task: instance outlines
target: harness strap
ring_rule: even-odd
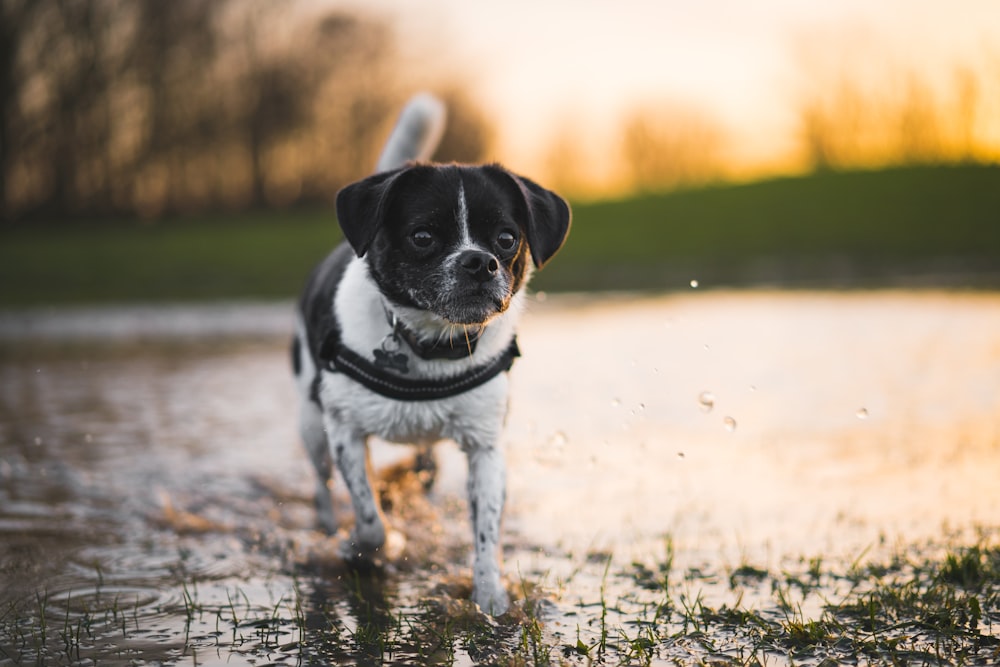
[[[339,338],[339,333],[334,326],[328,332],[319,349],[319,358],[325,368],[332,372],[340,372],[371,390],[385,397],[397,400],[412,401],[435,400],[451,397],[480,386],[503,372],[509,371],[514,361],[520,354],[515,337],[505,351],[485,365],[476,367],[456,376],[437,379],[411,379],[388,373],[374,363],[342,345]]]

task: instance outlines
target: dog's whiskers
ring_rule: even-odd
[[[465,336],[466,344],[469,354],[470,358],[472,357],[473,353],[472,345],[469,336],[468,325],[462,324]]]
[[[447,340],[450,347],[454,347],[455,332],[458,325],[449,322],[447,330],[442,332],[440,335],[439,341],[440,343],[440,338],[447,336]]]

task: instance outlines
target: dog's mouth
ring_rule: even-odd
[[[433,326],[433,319],[439,324],[461,326],[482,326],[507,311],[514,297],[510,279],[500,279],[485,283],[459,280],[448,274],[435,274],[416,282],[405,289],[406,298],[399,304],[422,311],[432,319],[427,324]]]
[[[499,296],[492,294],[477,294],[442,300],[434,310],[438,315],[451,324],[465,326],[483,326],[495,317],[506,311],[510,304],[510,295]]]

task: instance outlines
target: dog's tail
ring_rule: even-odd
[[[379,158],[376,168],[377,173],[398,168],[411,161],[429,159],[438,145],[444,132],[446,117],[446,106],[437,98],[427,93],[422,93],[413,97],[404,108]]]

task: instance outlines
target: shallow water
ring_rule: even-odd
[[[462,456],[448,443],[439,448],[441,473],[428,497],[405,468],[407,448],[373,444],[391,521],[407,540],[403,556],[374,573],[351,572],[338,561],[333,541],[314,530],[311,471],[295,432],[295,398],[287,364],[288,305],[33,312],[0,316],[0,664],[275,664],[502,661],[525,637],[523,615],[541,618],[543,639],[553,646],[592,643],[609,605],[620,620],[648,602],[624,570],[670,564],[678,572],[701,572],[704,596],[733,596],[730,585],[711,586],[743,563],[778,569],[811,558],[852,561],[864,554],[1000,526],[1000,295],[936,293],[693,293],[662,297],[557,297],[532,301],[519,335],[523,356],[513,368],[511,410],[505,440],[508,462],[505,572],[522,620],[468,628],[469,551]]]

